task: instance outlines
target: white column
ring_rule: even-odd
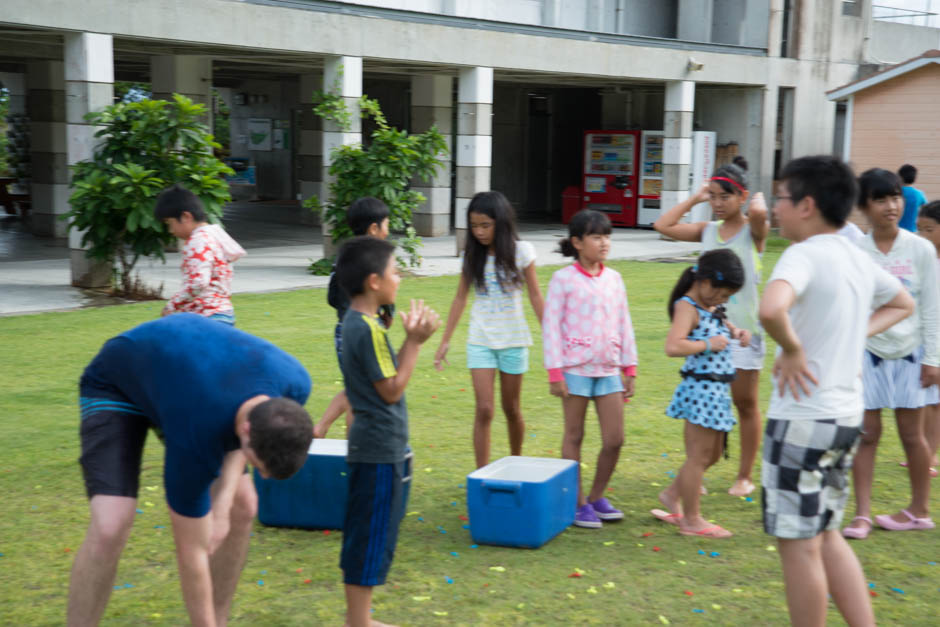
[[[186,96],[195,103],[204,104],[207,108],[207,115],[204,121],[212,129],[212,61],[210,57],[193,55],[173,55],[151,57],[151,89],[153,98],[171,101],[174,93]]]
[[[65,98],[67,149],[67,162],[69,166],[92,158],[98,139],[94,137],[99,128],[90,124],[85,119],[86,114],[103,109],[113,103],[113,84],[114,80],[112,36],[94,33],[65,33]],[[82,232],[70,229],[69,236],[71,279],[73,285],[81,287],[95,287],[109,284],[111,270],[108,265],[88,259],[81,244]]]
[[[466,211],[471,199],[477,192],[489,190],[492,156],[493,68],[474,67],[460,70],[458,89],[457,145],[455,154],[456,168],[456,187],[455,222],[457,254],[464,248],[467,230]]]
[[[691,81],[671,81],[666,83],[665,90],[663,158],[663,184],[661,194],[661,211],[665,211],[688,198],[689,194],[689,176],[692,152],[692,122],[694,106],[695,83]]]
[[[28,63],[26,84],[27,94],[27,111],[30,121],[30,151],[31,167],[30,190],[31,197],[30,226],[33,233],[40,237],[67,238],[68,225],[57,218],[68,211],[69,183],[66,130],[64,64],[60,61],[40,61]]]
[[[349,129],[343,129],[333,121],[322,120],[322,169],[320,198],[325,204],[330,197],[329,188],[332,178],[329,173],[333,149],[339,146],[361,143],[361,124],[359,100],[363,93],[362,82],[362,73],[363,63],[361,57],[343,56],[335,56],[325,58],[323,78],[323,90],[341,97],[351,114],[350,120],[351,124]],[[330,231],[330,225],[324,221],[322,225],[323,233],[324,255],[328,257],[334,253]]]
[[[451,174],[450,153],[452,149],[453,80],[450,75],[412,76],[411,115],[411,133],[422,133],[434,126],[443,135],[447,144],[448,154],[443,156],[443,162],[436,175],[429,180],[414,179],[412,189],[423,194],[427,200],[414,212],[413,223],[418,235],[430,237],[442,236],[450,233],[451,197]]]
[[[315,93],[323,88],[322,74],[307,73],[300,76],[299,111],[296,154],[297,159],[296,170],[299,192],[303,201],[315,196],[320,197],[323,171],[323,155],[322,120],[313,110]],[[319,225],[319,216],[311,223]]]

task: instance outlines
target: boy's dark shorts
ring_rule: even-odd
[[[80,459],[88,498],[98,495],[137,497],[142,455],[148,430],[154,426],[139,408],[128,400],[118,390],[103,390],[82,386],[80,394],[81,423],[80,428],[81,452]]]
[[[411,473],[411,454],[404,461],[392,464],[349,463],[348,499],[343,531],[343,543],[340,562],[345,584],[364,586],[383,585],[393,559],[400,523],[404,515],[410,489]]]

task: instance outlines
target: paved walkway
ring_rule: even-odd
[[[328,277],[309,275],[306,269],[310,262],[322,257],[323,249],[319,228],[289,223],[296,206],[237,202],[225,214],[225,227],[249,252],[234,265],[233,292],[238,293],[255,293],[327,286]],[[76,309],[110,302],[95,293],[71,287],[67,249],[28,234],[15,218],[0,219],[0,316],[45,311]],[[701,244],[664,241],[654,231],[635,229],[614,229],[610,259],[650,259],[683,256],[698,250]],[[423,263],[414,273],[424,276],[456,274],[460,272],[460,259],[455,256],[454,236],[434,238],[423,238]],[[554,251],[558,240],[568,233],[563,225],[521,224],[519,236],[535,245],[538,265],[559,265],[567,262],[564,257]],[[141,260],[137,266],[143,283],[153,286],[163,285],[164,297],[172,295],[180,286],[180,253],[169,253],[165,264],[149,260]]]

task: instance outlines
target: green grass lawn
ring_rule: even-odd
[[[610,486],[610,499],[627,513],[624,521],[596,530],[569,528],[538,551],[473,545],[465,520],[465,476],[474,469],[471,437],[473,398],[469,373],[463,365],[467,316],[453,340],[449,368],[438,374],[431,363],[438,336],[424,348],[407,393],[416,476],[388,585],[375,590],[374,605],[377,619],[404,625],[619,624],[788,625],[778,554],[761,528],[759,494],[751,502],[726,495],[736,470],[738,437],[731,432],[731,460],[721,462],[707,474],[703,513],[737,534],[726,541],[687,538],[649,516],[658,493],[682,463],[681,423],[662,414],[678,380],[679,360],[665,357],[666,299],[683,264],[613,262],[626,280],[640,356],[636,398],[626,406],[626,444]],[[88,515],[79,466],[77,381],[81,371],[107,338],[158,315],[159,302],[0,319],[0,440],[4,448],[0,460],[0,625],[62,625],[71,563],[84,535]],[[247,625],[342,625],[344,600],[338,563],[341,534],[257,526],[233,608],[233,623]],[[177,625],[186,623],[162,486],[162,446],[151,437],[145,455],[137,521],[121,562],[105,625]],[[868,540],[853,544],[872,583],[876,616],[883,625],[935,625],[940,598],[940,537],[937,532],[901,533],[874,532]],[[332,342],[334,316],[321,289],[237,297],[238,327],[268,339],[300,358],[315,380],[308,408],[317,417],[341,385]],[[540,366],[541,344],[536,336],[530,375],[522,389],[527,428],[524,455],[558,457],[562,423],[560,402],[549,395],[546,374]],[[893,421],[887,420],[874,486],[875,512],[892,512],[906,505],[909,489]],[[445,316],[456,285],[454,277],[404,279],[399,302],[422,297]],[[584,442],[585,470],[590,478],[600,441],[593,421]],[[509,452],[503,419],[498,415],[493,429],[493,460]],[[767,275],[783,246],[778,240],[764,258]],[[538,273],[544,289],[554,268],[541,268]],[[761,406],[765,408],[770,389],[764,377]],[[399,323],[391,331],[396,344],[403,339]],[[830,624],[843,624],[833,608]],[[343,438],[341,424],[329,435]],[[196,388],[175,393],[198,395]]]

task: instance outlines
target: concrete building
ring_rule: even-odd
[[[324,125],[310,110],[313,90],[338,84],[351,106],[362,92],[379,99],[391,123],[417,132],[434,123],[451,138],[450,167],[432,181],[418,183],[429,200],[414,217],[420,234],[464,233],[465,205],[476,191],[492,188],[505,192],[524,219],[558,221],[562,188],[580,184],[584,129],[664,129],[662,204],[667,207],[687,196],[691,131],[715,130],[719,146],[735,143],[751,165],[752,187],[770,194],[776,169],[791,156],[833,151],[838,127],[837,108],[825,92],[937,45],[938,29],[873,21],[871,0],[352,0],[345,2],[318,0],[93,0],[4,0],[0,20],[0,79],[32,122],[34,232],[64,239],[67,226],[55,218],[67,210],[68,165],[88,156],[94,129],[84,124],[82,114],[110,103],[113,80],[149,82],[156,98],[178,92],[208,103],[214,86],[231,107],[232,156],[250,159],[256,170],[256,194],[266,198],[303,198],[323,192],[331,147],[360,140],[368,127],[344,133]],[[82,254],[73,235],[75,281],[83,281]],[[258,126],[268,130],[272,140],[252,145]]]

